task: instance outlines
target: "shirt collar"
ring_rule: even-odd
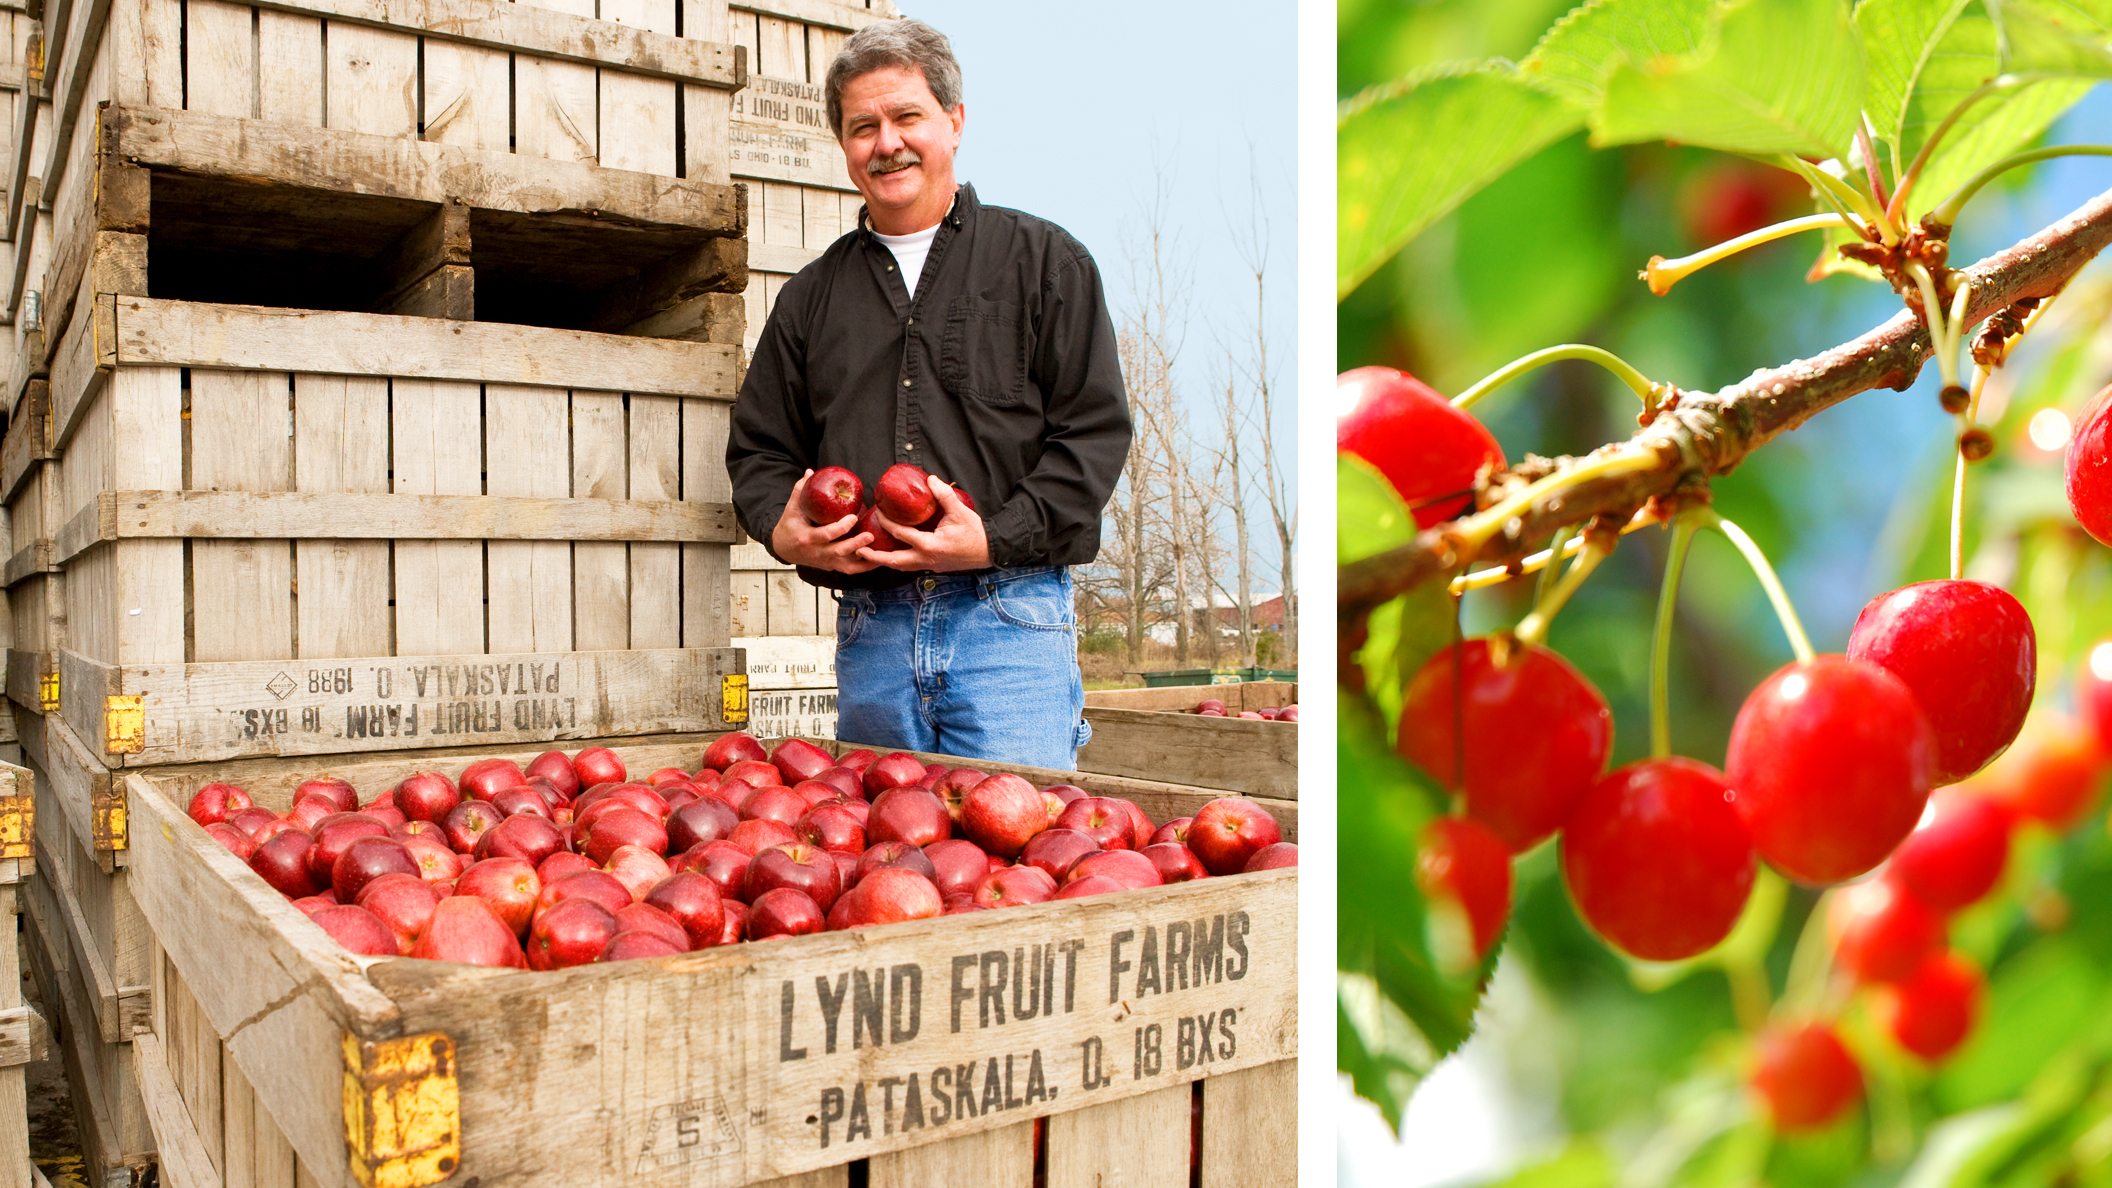
[[[955,230],[962,229],[979,205],[971,184],[963,182],[957,188],[955,198],[948,212],[942,219],[940,225]],[[874,235],[869,220],[869,207],[861,204],[858,217],[859,229],[870,237]]]

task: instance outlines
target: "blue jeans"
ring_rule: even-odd
[[[995,570],[973,575],[924,575],[894,589],[842,591],[837,618],[838,738],[851,743],[1074,771],[1076,750],[1089,737],[1077,653],[1076,617],[1069,570],[1060,566]]]

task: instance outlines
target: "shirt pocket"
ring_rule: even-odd
[[[1000,407],[1016,406],[1024,401],[1028,366],[1023,310],[1016,305],[968,294],[952,299],[948,305],[940,355],[940,379],[949,392]]]

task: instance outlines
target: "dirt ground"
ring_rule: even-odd
[[[55,1035],[44,1058],[27,1066],[26,1087],[29,1143],[32,1163],[53,1188],[91,1188],[84,1174],[85,1163],[59,1046]],[[21,961],[24,998],[48,1021],[55,1019],[57,1012],[42,1000],[28,971],[28,959],[25,951]],[[18,934],[18,945],[26,945],[26,934]]]

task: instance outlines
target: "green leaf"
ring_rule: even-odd
[[[2003,69],[2013,74],[2041,74],[2098,79],[2112,78],[2112,40],[2108,40],[2108,26],[2112,26],[2112,15],[2105,4],[2062,0],[2008,0],[2000,8],[2004,43]]]
[[[1926,163],[1909,196],[1908,215],[1916,218],[1941,202],[1975,173],[2030,142],[2088,91],[2089,82],[2051,78],[1981,99],[1960,113]],[[1976,7],[1957,16],[1940,36],[1893,122],[1879,127],[1879,135],[1894,142],[1897,159],[1910,163],[1944,119],[1985,84],[2010,67],[2002,58],[2003,32],[1986,12]],[[2030,22],[2013,5],[2004,8],[2008,20]],[[2043,31],[2043,22],[2031,27]]]
[[[1683,57],[1623,65],[1607,81],[1604,100],[1591,119],[1594,144],[1610,145],[1663,139],[1746,154],[1796,153],[1816,157],[1842,157],[1857,127],[1864,88],[1864,64],[1844,5],[1837,0],[1747,0],[1728,10],[1718,31],[1699,52]]]
[[[1571,11],[1549,30],[1519,67],[1520,74],[1586,109],[1599,103],[1607,77],[1622,64],[1690,54],[1700,47],[1715,7],[1714,0],[1592,0]]]
[[[1866,0],[1856,8],[1853,21],[1868,67],[1868,91],[1863,105],[1878,139],[1890,145],[1903,146],[1910,100],[1928,79],[1933,85],[1944,85],[1944,72],[1958,69],[1956,58],[1938,51],[1944,38],[1966,7],[1968,0]],[[1900,159],[1891,162],[1890,175],[1896,176],[1916,146],[1906,147]]]
[[[1417,529],[1410,511],[1398,492],[1378,470],[1359,457],[1338,453],[1337,462],[1338,537],[1337,565],[1345,565],[1383,553],[1414,540]]]
[[[1346,104],[1338,124],[1338,299],[1353,290],[1400,247],[1514,164],[1582,126],[1581,112],[1555,94],[1524,81],[1510,63],[1493,61],[1448,65],[1366,93]]]
[[[1345,694],[1341,701],[1337,748],[1339,830],[1356,839],[1360,853],[1381,858],[1343,864],[1337,884],[1339,1068],[1350,1075],[1357,1092],[1377,1104],[1397,1126],[1408,1094],[1434,1063],[1466,1041],[1486,980],[1487,966],[1459,978],[1445,975],[1430,948],[1425,901],[1415,879],[1415,859],[1424,825],[1443,810],[1446,801],[1389,748],[1382,725],[1364,701]]]

